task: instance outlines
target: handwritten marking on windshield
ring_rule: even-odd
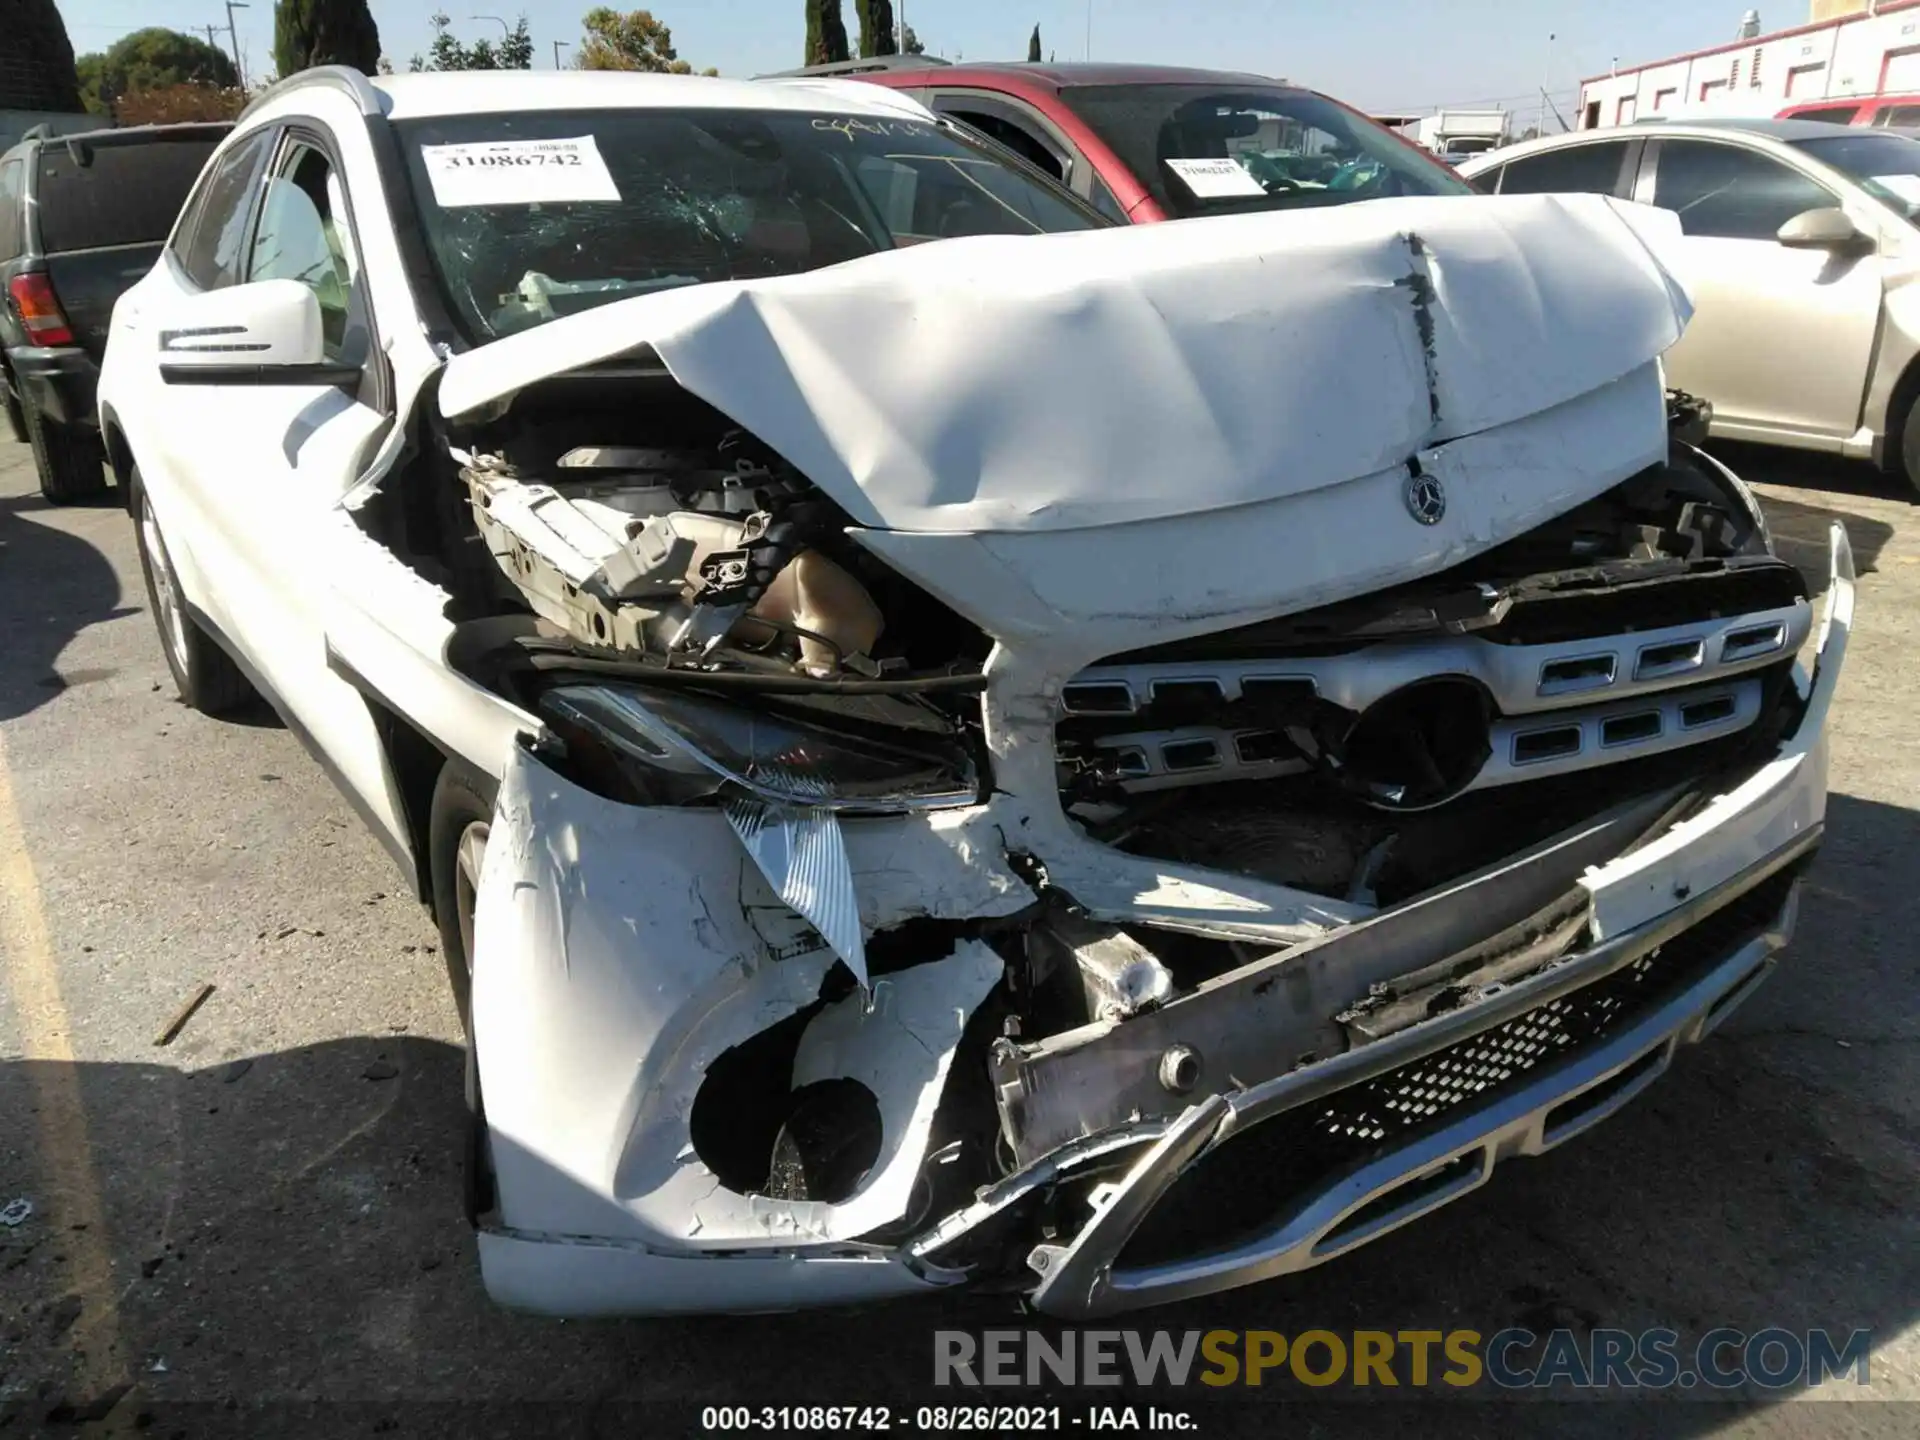
[[[857,133],[879,137],[891,135],[922,136],[933,133],[936,128],[927,122],[874,120],[849,116],[835,117],[815,117],[811,123],[813,130],[840,134],[852,144]]]

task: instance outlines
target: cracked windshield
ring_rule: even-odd
[[[996,152],[935,123],[865,116],[701,110],[466,115],[404,125],[412,179],[437,273],[459,323],[475,344],[633,295],[699,284],[797,273],[904,246],[954,237],[1081,230],[1105,223]]]

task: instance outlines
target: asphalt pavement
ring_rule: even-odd
[[[0,439],[0,1208],[0,1245],[0,1434],[460,1435],[698,1433],[707,1405],[892,1403],[905,1430],[917,1405],[977,1398],[932,1389],[934,1330],[1020,1327],[1028,1321],[1004,1298],[951,1298],[848,1312],[684,1322],[563,1322],[505,1314],[485,1300],[459,1199],[463,1057],[434,932],[391,862],[287,731],[268,717],[211,721],[177,703],[152,629],[128,518],[112,505],[56,510],[39,500],[25,448]],[[1829,519],[1847,523],[1862,571],[1857,630],[1834,721],[1828,841],[1809,881],[1797,940],[1779,974],[1716,1036],[1613,1121],[1547,1157],[1508,1164],[1479,1192],[1349,1257],[1286,1280],[1133,1318],[1139,1328],[1301,1331],[1712,1328],[1873,1331],[1870,1383],[1739,1391],[1725,1404],[1677,1388],[1653,1403],[1559,1404],[1433,1385],[1417,1424],[1428,1433],[1913,1436],[1920,1426],[1920,985],[1920,624],[1920,509],[1864,467],[1747,451],[1730,458],[1758,479],[1786,553],[1819,569]],[[1377,1434],[1392,1392],[1286,1383],[1218,1392],[990,1395],[1061,1404],[1070,1430],[1092,1400],[1184,1410],[1198,1434]],[[168,1045],[156,1038],[206,985],[214,987]]]

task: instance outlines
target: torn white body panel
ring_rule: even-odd
[[[1807,691],[1807,709],[1798,730],[1767,763],[1656,841],[1591,873],[1583,882],[1594,898],[1592,927],[1596,939],[1605,939],[1649,922],[1693,894],[1707,891],[1823,823],[1826,809],[1828,758],[1827,721],[1851,634],[1855,597],[1854,561],[1845,530],[1837,523],[1830,529],[1830,587],[1817,652],[1817,667]]]
[[[1445,569],[1517,536],[1609,488],[1667,453],[1666,419],[1658,363],[1650,358],[1616,381],[1512,426],[1425,452],[1421,466],[1441,478],[1448,504],[1436,524],[1420,524],[1408,514],[1406,454],[1386,468],[1352,477],[1342,484],[1222,510],[1173,515],[1150,522],[1062,532],[946,534],[859,530],[855,538],[1016,652],[1024,669],[1052,668],[1056,687],[1097,658],[1131,647],[1162,643],[1334,602]]]
[[[801,1253],[664,1254],[637,1244],[487,1229],[477,1235],[482,1276],[489,1296],[501,1305],[526,1312],[570,1317],[779,1313],[804,1308],[869,1303],[936,1291],[961,1282],[960,1275],[938,1280],[894,1254],[822,1247]]]
[[[448,594],[420,577],[357,527],[346,512],[334,508],[319,517],[314,542],[329,555],[330,604],[326,607],[325,659],[335,674],[405,717],[433,717],[433,732],[447,749],[481,773],[493,773],[520,736],[536,736],[543,727],[535,716],[456,671],[446,661],[455,626],[446,617]]]
[[[640,809],[593,797],[517,748],[503,778],[477,906],[473,1022],[504,1226],[514,1229],[628,1240],[666,1252],[840,1242],[899,1218],[924,1154],[927,1131],[964,1021],[999,977],[1001,960],[978,943],[961,944],[950,958],[877,979],[870,1009],[859,997],[822,1011],[801,1041],[793,1083],[840,1074],[868,1080],[882,1107],[882,1157],[845,1204],[777,1200],[728,1191],[692,1150],[689,1125],[700,1084],[722,1052],[815,1003],[835,955],[766,885],[717,811]],[[895,925],[920,915],[955,919],[1028,903],[1005,869],[959,860],[916,821],[894,825],[889,848],[897,872],[910,857],[922,881],[915,892],[887,884],[884,872],[862,894],[867,925]]]
[[[1121,1126],[1018,1172],[959,1211],[925,1217],[916,1239],[891,1247],[847,1243],[908,1203],[900,1188],[928,1106],[953,1082],[953,1050],[968,1016],[997,980],[1000,960],[978,944],[879,984],[871,1012],[856,994],[823,1008],[804,1030],[792,1069],[793,1085],[848,1075],[886,1098],[890,1141],[863,1191],[846,1205],[794,1204],[725,1191],[692,1155],[685,1127],[694,1091],[715,1049],[810,1002],[826,969],[826,951],[763,887],[712,812],[635,811],[585,794],[519,751],[502,792],[478,918],[488,931],[475,990],[475,1015],[501,1215],[479,1238],[489,1293],[513,1307],[563,1314],[747,1313],[906,1295],[966,1279],[940,1261],[953,1245],[1079,1169],[1117,1154],[1154,1164],[1149,1145],[1179,1132],[1179,1123]],[[1596,942],[1655,931],[1696,895],[1758,872],[1824,815],[1826,722],[1844,664],[1853,608],[1851,555],[1837,526],[1829,608],[1798,728],[1747,780],[1650,845],[1589,873]],[[848,824],[853,861],[881,925],[919,914],[1013,913],[1030,891],[1008,872],[980,887],[961,880],[991,869],[982,842],[998,828],[987,809]],[[701,885],[703,874],[721,891],[738,882],[737,903],[717,909]],[[1752,974],[1724,968],[1729,1005],[1751,988]],[[1123,918],[1161,923],[1147,896]],[[932,881],[918,890],[905,881],[923,864]],[[886,1028],[879,1044],[863,1031],[877,1019]],[[1559,1103],[1548,1089],[1537,1114]]]
[[[684,387],[771,445],[862,525],[900,531],[1060,531],[1183,516],[1305,494],[1387,471],[1419,452],[1545,413],[1642,369],[1679,337],[1689,310],[1620,206],[1599,196],[1387,200],[1329,209],[1036,237],[967,239],[898,249],[801,275],[694,287],[630,298],[501,339],[449,361],[438,395],[444,414],[469,416],[541,379],[649,347]]]

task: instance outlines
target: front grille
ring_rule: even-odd
[[[1529,645],[1616,636],[1791,606],[1807,596],[1805,582],[1796,567],[1770,557],[1746,557],[1728,562],[1624,561],[1512,580],[1489,574],[1470,579],[1473,564],[1446,575],[1301,613],[1108,657],[1104,666],[1148,666],[1226,660],[1279,659],[1348,654],[1373,641],[1471,634],[1494,643]]]
[[[1795,869],[1791,867],[1743,895],[1651,954],[1600,980],[1409,1064],[1252,1127],[1205,1154],[1177,1179],[1122,1250],[1119,1266],[1160,1263],[1231,1247],[1260,1232],[1317,1186],[1407,1141],[1469,1102],[1490,1101],[1530,1071],[1600,1040],[1765,929],[1784,906]]]

